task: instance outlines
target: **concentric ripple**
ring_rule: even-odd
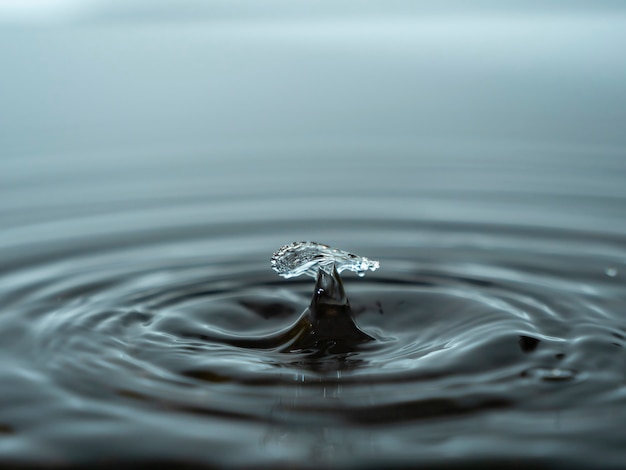
[[[622,412],[608,413],[624,403],[625,292],[623,278],[626,240],[616,235],[506,225],[500,224],[383,219],[336,220],[324,236],[377,258],[385,268],[361,280],[346,274],[344,280],[357,325],[374,339],[337,354],[283,348],[312,297],[312,280],[278,280],[266,261],[277,241],[297,236],[290,222],[278,220],[247,225],[248,240],[234,223],[222,222],[181,224],[176,231],[131,228],[100,238],[86,235],[71,244],[48,240],[40,245],[15,242],[13,260],[4,267],[0,289],[2,343],[15,359],[2,373],[2,382],[16,385],[0,392],[2,401],[16,403],[0,420],[1,429],[12,430],[0,442],[11,442],[11,452],[39,461],[82,462],[115,448],[119,458],[261,466],[305,461],[316,454],[312,465],[352,465],[356,462],[427,462],[441,454],[450,436],[473,449],[468,454],[480,460],[522,454],[524,443],[540,434],[552,447],[551,455],[572,459],[595,441],[582,438],[598,427],[617,426]],[[298,223],[297,232],[321,232],[315,220]],[[557,418],[571,427],[565,438],[555,424]],[[367,237],[352,235],[355,225],[367,233]],[[27,404],[36,404],[36,418]],[[498,435],[498,449],[490,442]]]

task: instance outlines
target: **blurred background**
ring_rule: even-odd
[[[0,0],[0,186],[7,196],[0,201],[5,223],[61,210],[90,211],[116,203],[131,206],[146,202],[228,197],[278,197],[297,194],[411,196],[427,191],[474,193],[530,192],[614,196],[621,191],[626,135],[626,54],[626,5],[620,1],[480,1],[476,2],[354,1],[237,1]]]

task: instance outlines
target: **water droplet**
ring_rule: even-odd
[[[605,269],[605,274],[610,277],[616,277],[619,273],[618,269],[616,267],[610,266]]]
[[[379,262],[344,251],[325,245],[313,242],[294,242],[281,248],[273,254],[271,261],[272,268],[282,276],[286,278],[295,277],[304,274],[315,278],[320,269],[330,274],[334,265],[339,273],[345,270],[356,272],[361,278],[367,270],[373,271],[379,268]]]

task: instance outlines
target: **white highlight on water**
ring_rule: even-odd
[[[304,274],[316,278],[319,268],[331,274],[334,265],[339,273],[345,270],[356,272],[361,278],[367,270],[373,271],[379,268],[380,263],[354,254],[311,241],[302,241],[283,246],[273,254],[271,261],[271,267],[283,277],[288,278],[299,276]]]

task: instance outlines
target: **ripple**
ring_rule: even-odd
[[[294,460],[304,457],[321,430],[332,427],[360,451],[364,432],[382,453],[393,452],[374,426],[403,442],[396,427],[409,426],[413,437],[427,431],[427,423],[450,423],[449,433],[458,425],[502,417],[489,425],[513,448],[517,435],[510,430],[517,421],[505,417],[523,410],[541,415],[544,409],[588,409],[596,396],[623,388],[624,326],[620,313],[625,301],[619,276],[608,275],[606,265],[618,272],[626,255],[626,240],[615,235],[480,223],[446,223],[423,219],[346,219],[321,230],[316,220],[293,222],[288,212],[283,219],[246,223],[246,233],[230,220],[192,224],[193,210],[168,229],[151,219],[144,228],[124,227],[115,235],[95,236],[72,221],[68,228],[77,242],[52,242],[44,232],[39,243],[11,235],[13,259],[2,268],[0,329],[3,344],[21,360],[7,363],[9,370],[29,371],[32,383],[43,382],[36,421],[26,409],[16,408],[2,424],[5,436],[23,432],[32,455],[44,460],[48,454],[42,442],[55,442],[71,456],[78,445],[102,450],[102,440],[117,435],[149,435],[160,446],[159,457],[209,463],[212,459],[192,445],[175,446],[186,434],[179,429],[227,426],[220,442],[231,447],[241,440],[241,425],[246,424],[246,442],[256,442],[239,462],[269,465],[268,447],[281,446],[278,435],[290,435]],[[311,299],[312,282],[276,279],[266,262],[277,239],[296,238],[299,232],[315,233],[379,258],[384,268],[359,281],[348,274],[344,280],[355,322],[372,340],[337,352],[283,347]],[[44,423],[61,415],[68,431],[53,433]],[[123,456],[146,459],[141,446],[126,446]],[[69,431],[87,426],[91,431],[80,435]],[[294,430],[306,425],[316,437]],[[547,396],[542,390],[548,383],[556,385]]]
[[[523,372],[523,377],[531,377],[539,379],[545,381],[567,381],[574,380],[579,374],[575,370],[556,368],[536,367]]]

